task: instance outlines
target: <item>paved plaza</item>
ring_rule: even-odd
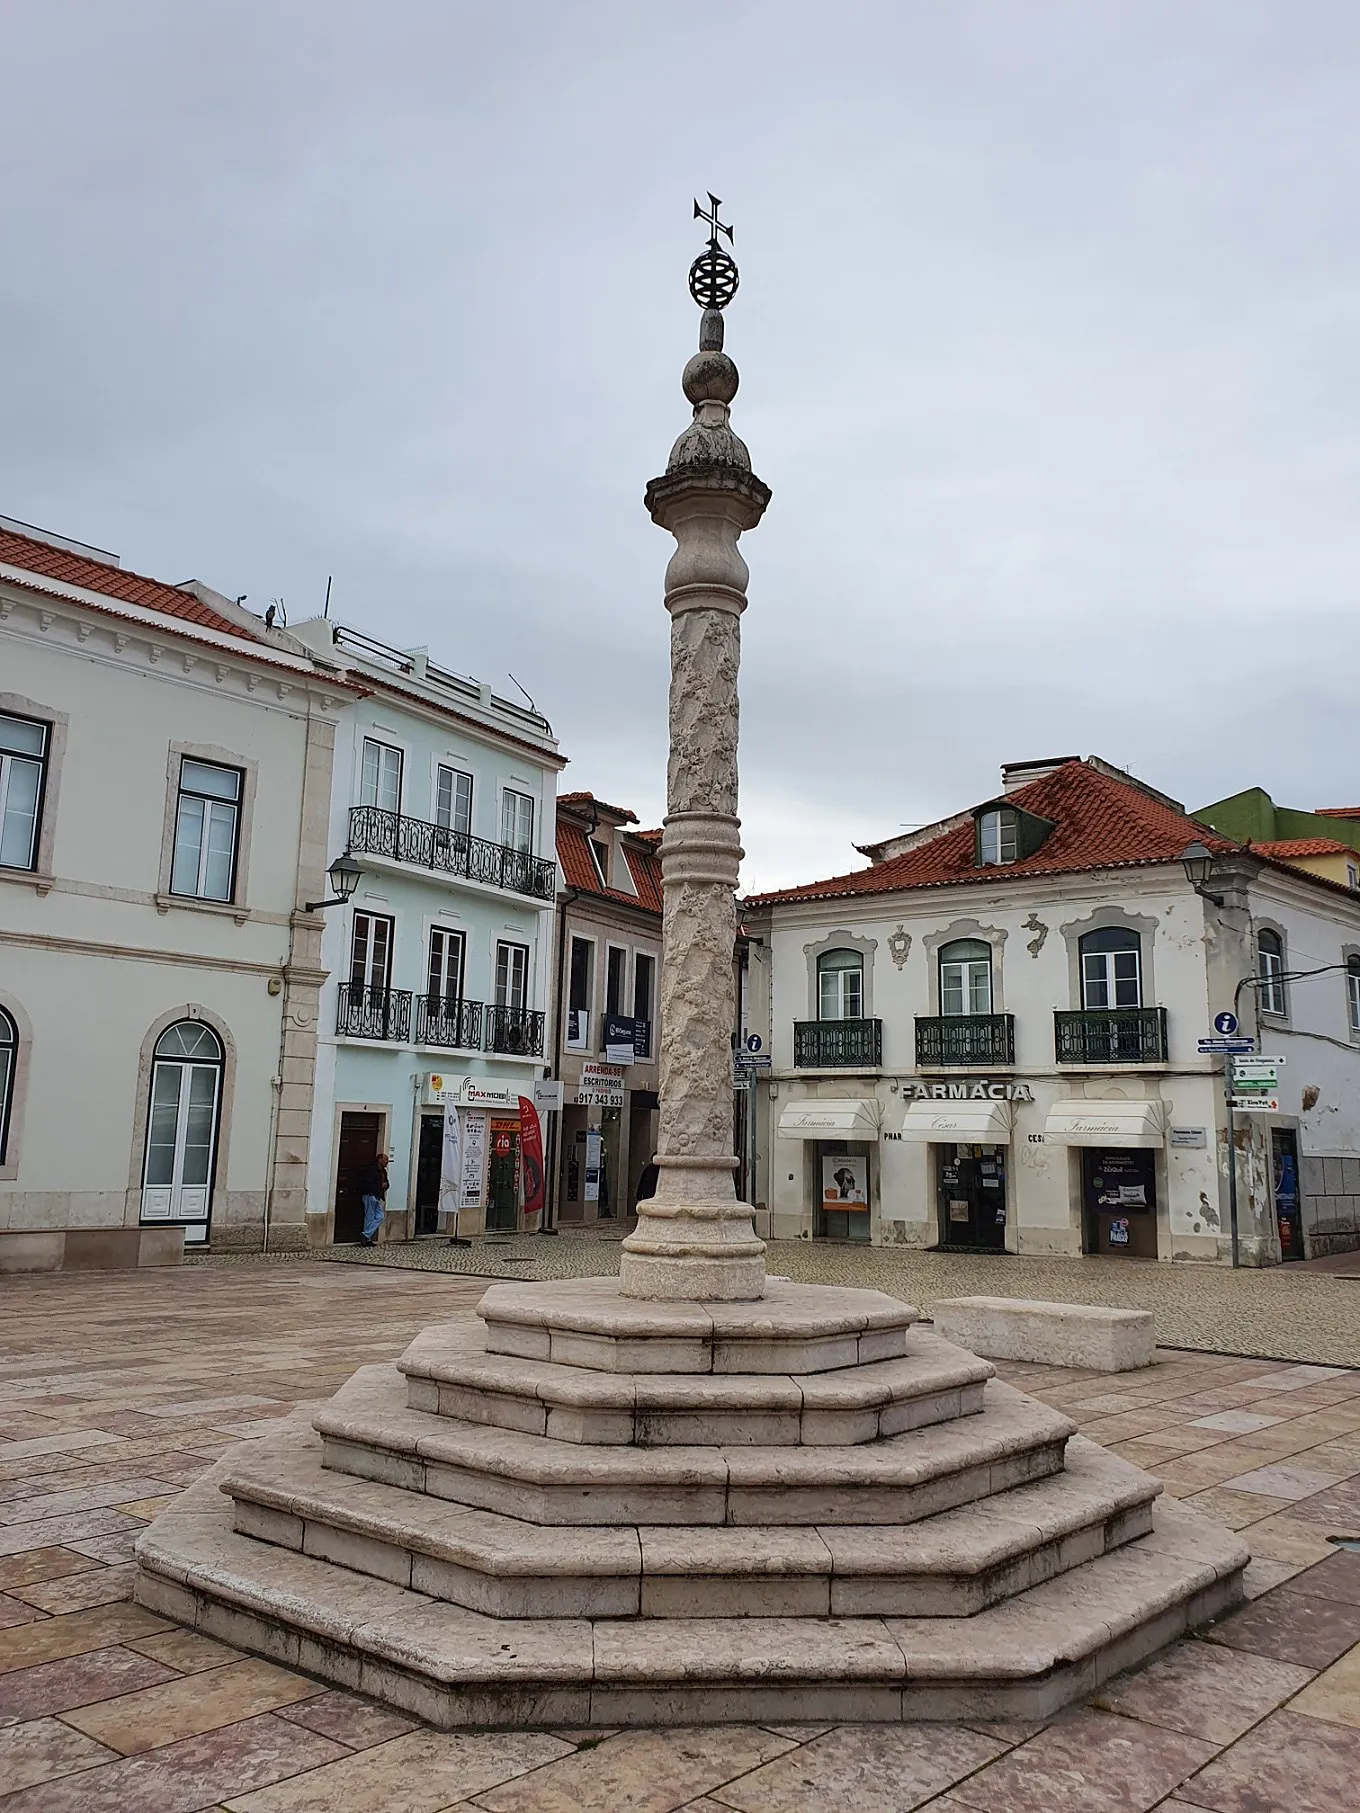
[[[203,1262],[176,1271],[6,1279],[0,1328],[0,1813],[304,1813],[429,1813],[460,1806],[500,1813],[809,1813],[846,1808],[858,1813],[1141,1813],[1154,1807],[1232,1813],[1334,1813],[1355,1805],[1360,1769],[1360,1558],[1328,1538],[1360,1538],[1360,1373],[1321,1362],[1360,1357],[1360,1283],[1296,1271],[1252,1274],[1086,1262],[967,1259],[774,1247],[771,1271],[872,1285],[923,1300],[1008,1285],[1009,1292],[1153,1306],[1163,1341],[1211,1340],[1281,1356],[1265,1359],[1163,1349],[1151,1371],[1115,1377],[1005,1365],[1002,1376],[1068,1413],[1090,1437],[1160,1476],[1168,1492],[1244,1533],[1254,1553],[1248,1607],[1046,1724],[905,1725],[597,1732],[444,1734],[168,1623],[129,1603],[136,1533],[232,1444],[252,1439],[300,1403],[326,1398],[362,1363],[392,1359],[424,1325],[472,1313],[486,1277],[371,1263]],[[567,1238],[471,1252],[483,1271],[524,1277],[550,1268],[612,1270],[609,1244]]]

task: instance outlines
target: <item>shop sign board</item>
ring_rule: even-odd
[[[625,1066],[634,1061],[636,1039],[634,1018],[610,1013],[604,1019],[604,1042],[606,1059],[611,1066]]]
[[[495,1082],[488,1079],[447,1073],[428,1073],[426,1098],[429,1103],[445,1104],[451,1101],[461,1106],[512,1109],[517,1105],[520,1085]]]
[[[534,1107],[540,1115],[550,1111],[560,1111],[564,1104],[564,1083],[560,1080],[537,1079],[533,1084],[531,1094]]]
[[[1006,1100],[1020,1102],[1032,1102],[1034,1097],[1032,1086],[1025,1081],[997,1080],[985,1078],[970,1078],[946,1083],[932,1083],[909,1081],[902,1083],[902,1095],[907,1100]]]
[[[823,1203],[826,1208],[867,1208],[867,1159],[861,1155],[824,1157],[822,1161],[823,1185]]]
[[[1253,1095],[1235,1095],[1230,1098],[1230,1104],[1234,1110],[1248,1112],[1276,1113],[1280,1111],[1280,1099],[1278,1095],[1257,1094]]]
[[[618,1108],[625,1106],[625,1075],[621,1066],[607,1063],[586,1062],[581,1065],[580,1077],[576,1091],[575,1100],[578,1105]]]

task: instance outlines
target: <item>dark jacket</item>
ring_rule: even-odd
[[[360,1171],[359,1188],[361,1196],[372,1196],[384,1201],[389,1188],[387,1168],[374,1160]]]

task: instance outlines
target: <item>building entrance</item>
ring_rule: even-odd
[[[1157,1259],[1156,1189],[1154,1153],[1148,1149],[1082,1149],[1082,1170],[1086,1252],[1096,1254]]]
[[[486,1228],[491,1231],[517,1231],[519,1222],[519,1180],[520,1148],[518,1120],[493,1119],[490,1125],[490,1155],[488,1176]]]
[[[939,1228],[939,1247],[991,1251],[1004,1250],[1007,1215],[1006,1166],[1007,1150],[1005,1146],[960,1143],[936,1145]]]
[[[356,1242],[361,1238],[364,1216],[361,1185],[363,1174],[373,1162],[380,1147],[382,1115],[370,1112],[342,1112],[337,1165],[333,1242],[339,1244]]]
[[[438,1230],[438,1212],[442,1167],[444,1118],[442,1114],[424,1114],[420,1120],[414,1213],[414,1235],[418,1237],[434,1235]]]
[[[1302,1228],[1297,1139],[1293,1129],[1276,1129],[1271,1131],[1275,1211],[1283,1261],[1303,1260],[1305,1256]]]

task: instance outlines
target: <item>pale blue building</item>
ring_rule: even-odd
[[[383,1240],[413,1238],[450,1231],[438,1212],[443,1104],[459,1105],[463,1158],[459,1226],[464,1235],[523,1226],[519,1102],[545,1074],[558,871],[554,842],[556,775],[564,764],[548,721],[536,711],[494,696],[490,688],[433,665],[423,650],[398,651],[325,617],[304,623],[292,633],[367,693],[341,712],[334,752],[328,855],[350,852],[363,871],[350,901],[327,907],[308,1186],[310,1244],[355,1241],[361,1220],[359,1179],[378,1151],[388,1153],[389,1190]]]

